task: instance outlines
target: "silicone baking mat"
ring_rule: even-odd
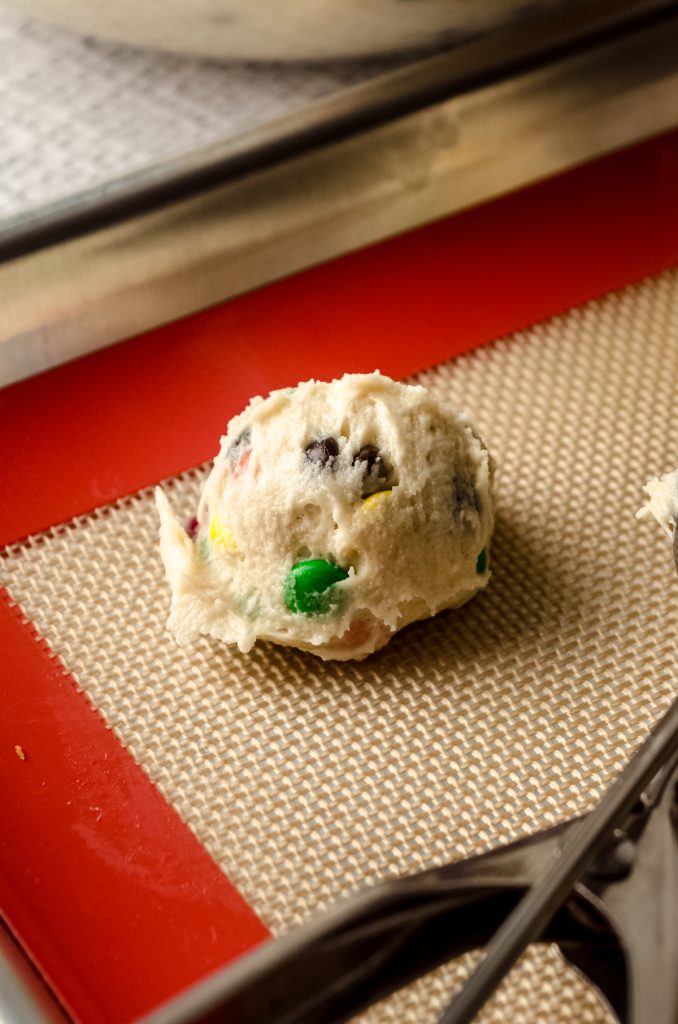
[[[77,977],[58,987],[83,1021],[129,1019],[188,982],[179,961],[190,961],[195,978],[271,933],[280,934],[325,906],[382,877],[444,863],[588,810],[674,696],[678,611],[670,547],[658,529],[634,520],[646,478],[674,467],[678,453],[678,426],[670,413],[678,401],[678,271],[670,269],[420,373],[416,379],[471,415],[497,460],[498,513],[490,587],[465,607],[409,628],[363,664],[328,664],[297,652],[260,644],[247,656],[206,641],[181,651],[163,629],[169,599],[156,549],[157,523],[150,489],[143,489],[5,547],[1,567],[14,628],[25,618],[41,640],[24,637],[11,715],[4,723],[2,756],[17,828],[0,841],[0,850],[31,912],[17,901],[10,909],[49,960],[49,923],[39,900],[51,871],[53,897],[68,871],[64,842],[83,841],[72,855],[86,865],[59,906],[62,947],[88,956],[89,988],[112,986],[104,1002]],[[608,1010],[551,948],[528,953],[480,1018],[486,1022],[608,1021]],[[364,1015],[369,1022],[432,1021],[468,965],[447,966]],[[107,458],[102,434],[89,457],[81,438],[57,423],[51,481],[81,471],[78,453],[102,468],[91,484],[101,495],[123,486],[131,471]],[[238,399],[227,379],[237,324],[243,338],[252,296],[221,321],[208,315],[194,330],[221,367],[228,404]],[[147,972],[148,929],[155,927],[159,972],[164,927],[177,950],[157,988],[135,1001],[115,980],[115,971],[133,972],[137,950]],[[454,349],[448,262],[427,280],[432,305],[418,319]],[[120,355],[114,350],[47,377],[53,403],[56,385],[86,373],[122,401],[126,377],[105,372]],[[156,788],[144,789],[128,765],[124,784],[109,762],[126,754],[101,737],[84,701],[73,702],[73,685],[81,689]],[[201,464],[169,479],[174,503],[190,515],[207,467]],[[40,397],[40,381],[8,390],[5,407],[18,423],[21,396]],[[171,334],[163,333],[140,349],[137,367],[143,373],[143,351],[173,359]],[[126,406],[117,419],[103,421],[114,448],[123,422],[143,424],[143,414]],[[295,284],[266,291],[282,321]],[[58,745],[60,798],[49,792],[51,745]],[[403,281],[423,235],[401,247]],[[114,964],[90,939],[104,919],[101,946],[121,947]],[[112,841],[115,815],[127,815],[124,835]],[[43,729],[40,703],[61,709]],[[381,370],[391,371],[397,360],[384,344]],[[282,354],[276,372],[295,371],[293,356]],[[327,269],[309,280],[316,295],[324,276],[342,272]],[[536,268],[542,249],[515,258]],[[458,218],[445,229],[458,243],[463,224]],[[347,322],[351,299],[334,309]],[[190,412],[199,421],[204,407],[193,399]],[[47,406],[31,406],[44,426]],[[363,361],[377,359],[377,347],[362,352]],[[595,261],[582,248],[582,268]],[[134,465],[133,432],[126,441]],[[69,822],[68,840],[55,838]]]

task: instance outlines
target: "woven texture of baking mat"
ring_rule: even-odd
[[[121,739],[272,930],[280,933],[370,881],[447,862],[590,809],[676,693],[677,584],[668,541],[657,527],[634,519],[647,478],[676,467],[678,453],[678,271],[670,271],[422,374],[418,380],[470,414],[497,459],[498,516],[490,587],[462,609],[406,629],[383,651],[360,664],[326,664],[308,655],[260,644],[247,656],[205,640],[182,652],[163,629],[170,601],[157,550],[157,521],[150,490],[6,550],[0,569],[10,591]],[[486,1024],[610,1020],[607,1009],[549,948],[529,951],[480,1018]],[[372,1023],[431,1021],[469,964],[447,966],[363,1016]],[[205,471],[204,466],[169,483],[175,507],[192,513]]]

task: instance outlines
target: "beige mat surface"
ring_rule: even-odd
[[[0,571],[8,587],[118,735],[273,931],[279,934],[369,881],[449,861],[590,809],[676,692],[677,582],[669,545],[657,526],[635,521],[645,479],[678,466],[678,271],[673,270],[425,373],[417,379],[471,414],[497,460],[498,519],[489,587],[466,607],[405,630],[383,651],[359,665],[323,663],[310,656],[262,645],[247,656],[204,641],[182,652],[164,630],[169,598],[156,548],[157,523],[150,490],[8,550]],[[611,1019],[593,992],[563,966],[553,949],[529,952],[480,1019],[486,1022],[601,1022]],[[372,1023],[432,1021],[465,969],[452,964],[363,1016]],[[205,467],[173,480],[174,503],[192,512]]]

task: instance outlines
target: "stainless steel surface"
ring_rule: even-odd
[[[32,14],[42,16],[83,32],[128,43],[214,57],[269,59],[321,59],[391,53],[446,44],[457,37],[476,33],[514,21],[530,20],[560,7],[586,7],[586,0],[542,0],[538,3],[527,3],[523,0],[419,0],[415,3],[396,0],[290,0],[283,4],[276,0],[116,0],[112,3],[94,3],[90,0],[4,0]]]
[[[291,115],[272,120],[236,137],[225,131],[217,143],[137,168],[122,176],[107,175],[102,183],[83,190],[70,189],[59,199],[24,209],[0,221],[0,260],[89,231],[227,182],[357,132],[375,128],[378,124],[516,75],[530,67],[542,66],[578,46],[591,46],[597,39],[636,31],[638,27],[676,12],[675,0],[592,0],[583,12],[576,5],[534,25],[498,32],[423,60],[410,61],[386,73],[374,73],[355,87],[343,86],[317,103],[307,100]],[[146,129],[153,132],[153,122],[147,120]]]
[[[419,61],[410,61],[388,73],[370,75],[368,80],[351,88],[345,85],[317,103],[306,99],[294,115],[274,120],[238,136],[225,132],[218,142],[163,161],[151,162],[122,176],[109,175],[100,183],[85,189],[70,189],[58,199],[23,210],[0,221],[0,261],[121,219],[168,203],[301,154],[313,148],[422,109],[435,103],[514,76],[527,68],[543,66],[556,55],[607,36],[632,32],[651,21],[678,12],[674,0],[592,0],[584,13],[577,7],[542,20],[538,25],[495,34]]]
[[[476,88],[468,85],[459,94],[369,128],[365,127],[333,142],[316,138],[299,152],[274,144],[272,158],[247,166],[253,150],[251,141],[229,152],[236,170],[225,184],[210,188],[204,177],[205,192],[132,217],[126,220],[0,264],[0,368],[5,382],[205,307],[266,282],[522,186],[678,124],[678,18],[674,17]],[[317,116],[322,122],[328,108],[321,104]]]
[[[395,65],[394,59],[305,63],[293,62],[209,61],[193,56],[146,49],[80,36],[52,23],[28,17],[0,2],[0,226],[4,219],[67,196],[73,196],[154,165],[236,137],[298,111],[314,101],[384,73]]]
[[[0,921],[0,1024],[66,1024],[68,1019],[22,954]]]

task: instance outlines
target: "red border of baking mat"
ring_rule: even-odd
[[[678,262],[678,132],[674,132],[470,211],[337,260],[0,391],[2,486],[0,490],[0,543],[10,542],[115,499],[211,457],[229,417],[252,395],[313,375],[325,377],[377,367],[395,377],[403,376]],[[87,1023],[124,1024],[264,937],[265,929],[79,692],[73,680],[6,601],[0,601],[0,638],[5,672],[0,677],[0,758],[5,788],[0,805],[0,904],[9,922],[74,1015]]]
[[[73,1016],[85,1022],[130,1021],[267,937],[266,929],[211,858],[108,729],[59,662],[20,617],[19,610],[0,603],[0,647],[6,672],[0,687],[3,712],[0,718],[0,771],[3,789],[0,805],[0,907],[26,947],[33,953],[43,974]]]

